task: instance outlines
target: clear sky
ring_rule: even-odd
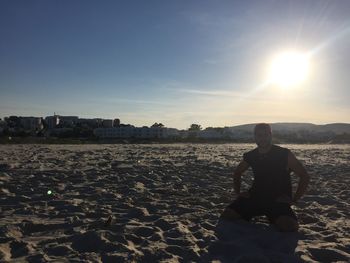
[[[168,127],[187,128],[194,122],[204,126],[228,126],[256,122],[310,122],[318,124],[350,121],[350,1],[344,0],[236,1],[204,0],[192,1],[138,1],[134,0],[126,1],[48,0],[37,1],[0,0],[0,118],[11,115],[27,116],[70,115],[85,117],[120,118],[121,122],[141,126],[161,122]],[[267,82],[269,63],[276,54],[290,49],[309,54],[310,63],[308,76],[305,80],[287,89]]]

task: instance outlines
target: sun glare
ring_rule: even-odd
[[[274,58],[272,62],[270,67],[269,78],[270,82],[284,88],[295,86],[300,83],[307,78],[308,73],[309,69],[309,57],[305,54],[300,53],[296,52],[286,52],[278,55]]]

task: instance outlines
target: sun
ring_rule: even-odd
[[[288,88],[299,84],[306,79],[309,71],[309,56],[305,54],[294,51],[287,52],[281,53],[274,57],[270,66],[269,71],[269,79],[270,83],[272,83],[284,88]]]

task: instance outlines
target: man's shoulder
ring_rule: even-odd
[[[275,150],[284,151],[289,151],[289,149],[278,145],[273,144],[272,146],[273,146]]]
[[[277,145],[273,145],[273,148],[275,152],[279,153],[283,153],[288,154],[290,150],[287,148]]]
[[[257,147],[253,149],[244,153],[243,155],[246,156],[250,156],[258,153],[258,148]]]

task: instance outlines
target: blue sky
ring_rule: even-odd
[[[169,127],[188,128],[193,122],[205,126],[227,126],[256,122],[308,122],[317,123],[350,122],[350,81],[350,1],[337,0],[327,1],[312,0],[306,1],[219,1],[67,1],[33,1],[1,0],[0,7],[0,118],[11,115],[30,116],[48,116],[54,113],[84,117],[120,118],[122,123],[129,123],[139,126],[161,122]],[[276,53],[291,49],[311,53],[309,75],[305,81],[289,89],[283,89],[266,83],[268,63]]]

